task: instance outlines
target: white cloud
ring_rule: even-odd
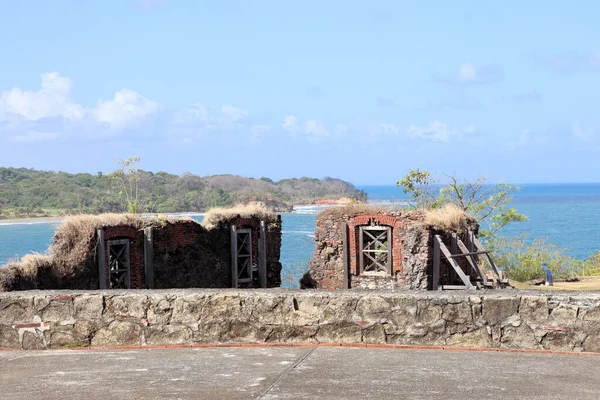
[[[36,91],[25,91],[19,88],[15,88],[0,93],[0,121],[14,121],[16,117],[18,121],[29,123],[45,118],[62,118],[67,121],[74,122],[86,119],[107,124],[114,128],[121,128],[136,122],[156,112],[159,106],[156,102],[150,100],[131,90],[126,89],[116,92],[113,100],[107,101],[99,100],[96,108],[87,108],[74,102],[72,98],[72,81],[56,72],[41,73],[41,89]],[[46,140],[60,136],[54,133],[50,136],[36,133],[14,137],[18,140]]]
[[[283,121],[282,128],[287,132],[291,133],[291,137],[296,137],[297,134],[303,134],[309,142],[317,141],[329,136],[329,132],[321,122],[317,120],[307,120],[302,125],[294,115],[287,115]],[[337,125],[335,133],[340,134],[342,130],[348,129],[342,125]]]
[[[107,101],[102,100],[98,101],[97,107],[90,112],[96,121],[109,124],[113,129],[119,129],[131,124],[139,122],[146,117],[156,113],[159,107],[158,103],[150,100],[136,92],[128,89],[124,89],[115,93],[114,99]]]
[[[298,120],[295,116],[291,115],[287,115],[284,119],[282,126],[284,130],[290,132],[294,133],[299,131],[300,129],[298,122]]]
[[[499,82],[504,79],[504,71],[500,66],[491,64],[485,65],[477,66],[469,62],[466,62],[459,66],[457,70],[449,77],[442,78],[441,80],[448,83],[452,83],[464,85],[485,84]]]
[[[443,142],[447,142],[456,132],[455,130],[449,128],[447,124],[436,120],[431,122],[425,127],[420,127],[411,123],[407,131],[407,135],[412,138],[420,137],[425,139]]]
[[[584,141],[589,141],[594,137],[594,133],[593,129],[589,128],[585,128],[581,127],[579,123],[574,123],[571,130],[572,136],[579,140]]]
[[[234,122],[236,122],[244,118],[248,115],[248,112],[235,107],[230,105],[223,105],[221,108],[221,113]]]
[[[469,63],[465,63],[459,67],[458,74],[458,80],[461,82],[472,82],[476,81],[477,77],[477,70],[475,66],[473,64]]]
[[[71,120],[78,120],[84,117],[85,113],[85,108],[71,101],[71,93],[72,83],[70,79],[66,77],[62,77],[58,72],[41,73],[41,89],[37,91],[24,91],[19,88],[14,88],[0,93],[0,120],[8,120],[12,114],[22,117],[27,120],[36,120],[49,117],[62,117]]]
[[[211,118],[211,114],[209,110],[203,105],[199,103],[195,103],[187,107],[183,110],[176,113],[173,121],[175,124],[182,125],[192,124],[205,123],[209,122]]]
[[[310,120],[305,122],[304,128],[304,132],[310,140],[318,140],[323,138],[329,136],[329,133],[320,121]]]

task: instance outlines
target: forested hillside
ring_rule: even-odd
[[[347,182],[332,178],[316,179],[309,178],[287,179],[276,182],[268,178],[253,179],[230,175],[221,175],[202,177],[187,172],[180,176],[163,172],[154,173],[138,170],[139,202],[141,212],[200,212],[212,207],[226,206],[253,201],[263,201],[280,209],[284,209],[294,204],[310,203],[319,199],[336,199],[342,197],[347,197],[358,200],[366,200],[366,194]],[[0,217],[13,217],[66,213],[89,213],[122,212],[127,211],[128,204],[123,195],[123,190],[115,180],[100,172],[95,175],[84,173],[73,174],[62,172],[42,171],[23,168],[0,168]]]

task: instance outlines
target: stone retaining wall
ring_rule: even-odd
[[[134,291],[59,291],[0,293],[0,348],[34,349],[97,346],[137,346],[218,343],[360,343],[525,349],[600,352],[600,293],[560,293],[542,294],[538,292],[498,291],[461,293],[399,292],[248,290],[138,290]]]

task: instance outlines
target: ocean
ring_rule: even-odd
[[[567,249],[566,254],[582,259],[600,250],[600,233],[598,221],[600,214],[600,183],[596,184],[520,184],[520,189],[511,206],[529,217],[528,221],[509,225],[501,234],[508,236],[517,236],[524,233],[532,240],[536,238],[545,238],[550,242]],[[294,212],[282,214],[283,231],[282,238],[281,261],[283,265],[282,275],[285,286],[295,286],[298,277],[307,267],[314,249],[314,235],[316,215],[324,206],[298,206]],[[58,222],[3,223],[0,219],[0,266],[31,252],[46,252]],[[408,200],[400,188],[393,186],[358,186],[369,194],[370,202],[384,204],[402,203]],[[202,220],[201,215],[195,219]]]

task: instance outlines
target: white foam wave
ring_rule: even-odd
[[[49,221],[26,221],[18,222],[20,221],[10,222],[0,222],[0,226],[6,226],[25,225],[34,225],[51,224],[61,223],[61,220],[51,220]]]
[[[315,233],[312,231],[304,231],[300,230],[296,231],[290,231],[282,230],[282,234],[300,234],[309,235]]]

